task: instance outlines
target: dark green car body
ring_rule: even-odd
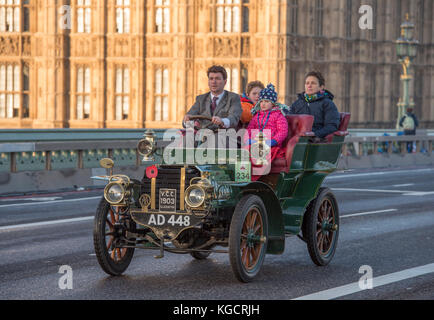
[[[260,181],[239,183],[235,181],[235,164],[218,164],[196,165],[192,162],[183,165],[195,166],[202,172],[209,174],[209,179],[218,182],[218,186],[229,186],[231,190],[230,196],[224,199],[216,199],[212,201],[212,209],[217,211],[226,208],[234,208],[245,194],[254,194],[260,197],[267,208],[268,222],[268,239],[267,254],[280,254],[284,252],[285,244],[285,235],[296,235],[300,233],[304,214],[310,202],[315,199],[326,176],[337,170],[339,160],[345,136],[334,136],[332,141],[327,143],[310,143],[311,137],[300,137],[294,149],[289,173],[281,172],[278,176],[277,184],[274,188],[268,184]],[[165,166],[164,161],[148,162],[147,165],[161,165]],[[184,161],[187,156],[183,156]]]
[[[154,142],[149,131],[139,143],[140,148],[146,149],[152,157],[144,157],[144,177],[140,180],[121,175],[110,176],[95,219],[94,239],[96,255],[102,268],[111,275],[119,275],[129,266],[135,248],[160,250],[159,258],[163,257],[165,251],[175,253],[189,253],[196,259],[205,259],[211,252],[228,252],[233,270],[237,278],[243,282],[251,281],[258,273],[266,254],[282,254],[285,249],[285,237],[295,234],[306,242],[310,256],[315,264],[324,266],[330,262],[335,252],[339,229],[339,211],[337,201],[330,189],[322,187],[324,179],[338,168],[346,131],[340,131],[323,140],[314,139],[310,131],[301,131],[295,138],[287,156],[284,169],[276,166],[274,171],[251,181],[250,154],[246,149],[224,149],[211,151],[198,148],[168,148],[168,143]],[[229,251],[215,250],[218,246],[229,247]],[[166,246],[169,241],[174,246]]]

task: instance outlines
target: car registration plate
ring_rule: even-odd
[[[149,214],[147,217],[147,221],[144,222],[151,227],[180,227],[184,228],[186,227],[190,227],[193,222],[190,215],[182,214],[160,214]]]
[[[161,188],[163,189],[159,189],[159,211],[170,212],[176,212],[176,189],[165,189]]]

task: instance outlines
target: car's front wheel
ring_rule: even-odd
[[[250,282],[259,272],[265,257],[267,245],[268,223],[266,210],[261,198],[255,195],[245,195],[235,208],[231,223],[229,234],[229,252],[231,265],[234,273],[238,280],[242,282]]]
[[[93,235],[94,239],[94,246],[97,259],[103,270],[110,275],[117,276],[122,274],[128,267],[132,259],[134,252],[134,248],[129,247],[129,249],[121,246],[125,245],[126,227],[131,231],[135,231],[135,222],[129,220],[127,221],[123,220],[120,207],[113,207],[103,198],[100,202],[95,216],[94,225],[94,231]],[[135,239],[128,239],[130,244],[134,244]]]

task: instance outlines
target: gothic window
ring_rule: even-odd
[[[375,69],[371,69],[368,73],[369,84],[367,90],[368,88],[368,93],[367,104],[368,102],[367,109],[367,120],[372,122],[375,120],[376,100],[376,74]]]
[[[0,0],[0,32],[18,32],[22,31],[25,32],[29,31],[29,0]],[[23,24],[21,28],[21,18],[23,20]],[[23,12],[23,16],[21,16],[21,12]]]
[[[343,111],[346,112],[350,112],[351,110],[351,72],[346,70],[344,73],[344,84],[343,82],[344,90],[344,100]]]
[[[129,67],[116,67],[115,90],[115,120],[125,120],[129,118],[129,110],[130,100],[129,102],[130,96],[129,97],[130,89],[130,82]]]
[[[424,42],[424,29],[426,24],[425,23],[425,0],[420,0],[419,9],[419,16],[417,20],[418,24],[419,34],[419,40],[420,42]]]
[[[77,32],[80,33],[90,33],[91,31],[91,0],[77,0],[77,8],[76,6],[77,14]]]
[[[346,11],[345,18],[346,24],[345,22],[346,36],[347,38],[351,38],[352,36],[352,17],[353,11],[352,13],[353,5],[353,0],[347,0],[346,3]]]
[[[23,13],[22,17],[23,21],[22,28],[23,26],[23,32],[26,32],[30,31],[30,14],[29,1],[31,0],[25,0],[21,2],[23,3],[22,7]]]
[[[29,101],[30,85],[30,70],[28,65],[24,63],[23,68],[22,75],[23,79],[22,98],[23,99],[22,104],[22,111],[21,118],[27,118],[31,115],[29,115],[30,109]]]
[[[228,77],[226,86],[225,88],[229,91],[235,92],[239,92],[240,90],[239,86],[240,78],[239,69],[235,67],[225,67],[227,74]]]
[[[77,77],[76,100],[76,119],[81,120],[85,119],[89,119],[90,115],[90,103],[91,81],[91,71],[89,67],[80,66],[77,70]]]
[[[16,118],[20,116],[20,110],[21,104],[20,100],[21,96],[21,92],[20,83],[21,79],[20,74],[21,74],[19,65],[10,63],[11,64],[1,64],[0,67],[0,118]]]
[[[290,24],[290,32],[293,34],[297,34],[298,30],[298,0],[291,0],[290,7],[290,12],[291,16],[290,17],[291,21],[289,22]]]
[[[415,105],[415,113],[421,115],[422,113],[422,108],[424,99],[423,88],[424,78],[424,74],[423,69],[416,69],[415,71],[415,75],[414,80],[415,82],[413,90],[413,94]]]
[[[398,30],[398,35],[400,34],[400,30],[401,30],[400,26],[403,21],[402,16],[402,1],[400,0],[396,0],[395,9],[395,21],[396,25],[395,30]]]
[[[170,31],[170,0],[155,0],[155,32],[160,33],[169,33]]]
[[[116,32],[119,33],[129,33],[130,31],[130,0],[116,0]]]
[[[291,101],[295,101],[297,97],[297,84],[298,86],[297,79],[297,71],[296,69],[292,69],[291,71],[290,78],[290,95]]]
[[[323,36],[323,21],[324,5],[324,1],[322,0],[316,0],[315,13],[315,35],[318,36]]]
[[[248,83],[248,70],[246,66],[244,65],[242,65],[241,72],[241,87],[239,91],[242,92],[247,89],[246,88]]]
[[[154,100],[154,121],[169,121],[169,102],[168,98],[169,88],[169,71],[166,67],[156,68],[155,75]]]
[[[373,0],[372,6],[373,10],[373,26],[374,26],[373,30],[370,30],[371,38],[372,40],[376,40],[377,38],[377,26],[378,18],[377,20],[378,10],[378,2],[377,0]]]
[[[242,3],[242,32],[249,32],[249,0],[243,0]]]
[[[215,28],[215,32],[249,32],[249,0],[216,0],[215,9],[216,7]],[[240,23],[242,20],[242,24]]]

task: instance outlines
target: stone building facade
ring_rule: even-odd
[[[351,128],[395,127],[400,86],[399,76],[401,69],[397,61],[394,41],[399,37],[400,26],[407,12],[416,25],[415,36],[421,43],[413,71],[415,78],[411,90],[422,127],[434,127],[434,1],[430,0],[144,0],[0,0],[0,128],[160,128],[179,127],[184,114],[194,102],[195,96],[207,91],[206,69],[215,63],[225,66],[229,74],[227,89],[241,93],[247,82],[254,80],[275,84],[281,101],[289,105],[303,89],[304,75],[308,70],[317,69],[325,74],[327,88],[335,94],[339,110],[352,113]],[[373,10],[373,30],[359,28],[361,5],[370,5]]]

